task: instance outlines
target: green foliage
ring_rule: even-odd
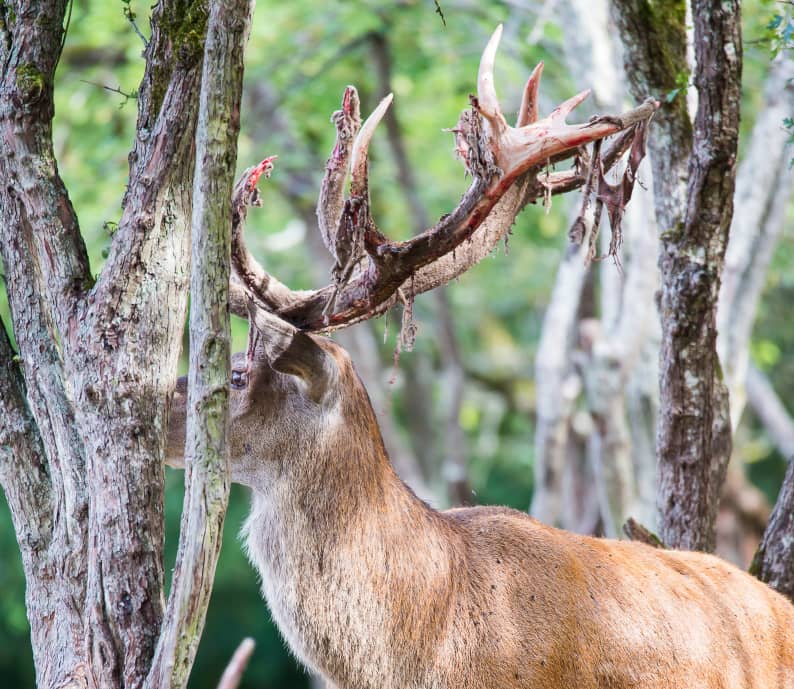
[[[688,72],[679,72],[675,79],[676,87],[667,93],[664,99],[666,103],[671,103],[680,95],[686,96],[688,89],[691,85],[689,74]]]
[[[3,686],[13,689],[24,689],[34,686],[33,660],[30,646],[29,627],[25,613],[24,580],[21,561],[5,497],[0,490],[0,569],[0,585],[5,593],[0,598],[0,672],[3,678]]]
[[[773,57],[784,51],[789,51],[794,50],[794,16],[790,5],[783,5],[785,12],[774,14],[765,27],[766,31],[765,39],[768,44],[770,52]]]
[[[769,53],[769,59],[775,59],[782,53],[788,53],[789,58],[794,58],[794,4],[789,0],[774,4],[775,12],[767,22],[761,32],[761,37],[753,41],[760,46],[765,46]],[[783,127],[791,134],[786,144],[790,145],[794,143],[794,120],[791,116],[783,119]],[[794,156],[790,161],[790,166],[794,168]]]

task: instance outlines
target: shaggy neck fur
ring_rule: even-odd
[[[249,555],[262,577],[262,589],[278,626],[301,661],[342,686],[383,687],[383,676],[399,677],[403,687],[424,683],[416,675],[416,658],[432,655],[438,647],[455,590],[464,580],[456,551],[462,540],[456,529],[417,498],[398,478],[389,463],[371,406],[360,383],[353,386],[361,399],[346,397],[328,417],[328,428],[295,450],[295,457],[309,458],[292,463],[286,457],[277,471],[283,474],[253,493],[253,509],[244,528]]]

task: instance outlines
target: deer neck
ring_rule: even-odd
[[[255,492],[250,516],[244,529],[250,557],[262,576],[262,589],[278,626],[295,653],[305,664],[340,683],[370,687],[373,656],[397,668],[422,649],[412,647],[432,643],[439,633],[452,595],[456,535],[439,515],[418,499],[393,472],[378,432],[340,439],[341,447],[325,442],[312,459],[314,476],[300,473],[291,481],[273,481],[268,492]],[[345,432],[356,434],[352,423]],[[412,629],[401,629],[408,622]]]
[[[395,473],[376,427],[373,434],[357,434],[353,425],[347,425],[336,444],[325,438],[298,449],[302,459],[292,465],[288,457],[278,466],[269,467],[273,475],[253,490],[252,507],[245,529],[250,546],[282,547],[306,564],[314,559],[318,572],[324,566],[323,555],[337,549],[371,551],[374,541],[381,547],[398,546],[404,540],[414,544],[426,532],[433,542],[442,521],[438,514],[415,496]]]

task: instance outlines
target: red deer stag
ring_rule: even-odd
[[[256,183],[272,166],[271,158],[245,173],[235,190],[233,223],[234,311],[251,319],[248,352],[234,356],[231,383],[231,479],[253,489],[253,505],[244,530],[249,556],[261,575],[263,593],[289,646],[301,661],[339,689],[725,689],[794,689],[794,606],[759,581],[718,559],[705,554],[654,549],[642,544],[583,537],[548,527],[522,513],[497,506],[436,511],[422,502],[398,479],[387,456],[369,399],[346,352],[328,339],[306,331],[328,330],[381,313],[396,299],[406,299],[447,281],[487,254],[508,229],[521,206],[542,196],[584,185],[586,198],[609,167],[631,146],[624,191],[629,190],[643,148],[644,126],[657,105],[652,100],[619,117],[598,117],[583,125],[566,125],[565,118],[587,93],[573,97],[544,119],[537,119],[536,98],[541,66],[529,77],[516,128],[510,127],[500,112],[491,79],[499,30],[484,51],[478,78],[478,95],[455,129],[457,148],[474,180],[456,209],[427,232],[405,243],[391,243],[377,230],[370,215],[367,187],[367,144],[390,99],[385,99],[359,131],[357,93],[348,87],[341,110],[334,115],[338,140],[327,166],[318,206],[319,230],[336,261],[333,284],[315,292],[293,292],[266,273],[245,248],[241,231],[248,205],[259,203]],[[185,383],[181,381],[173,402],[168,461],[180,465],[185,431]],[[549,172],[549,164],[574,155],[578,160],[571,171]],[[348,199],[342,191],[349,164],[352,180]],[[600,150],[600,139],[618,133],[611,147]],[[595,141],[591,156],[583,147]]]

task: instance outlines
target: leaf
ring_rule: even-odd
[[[770,30],[775,30],[781,25],[783,20],[783,16],[779,14],[773,16],[773,17],[767,24],[766,28]]]

